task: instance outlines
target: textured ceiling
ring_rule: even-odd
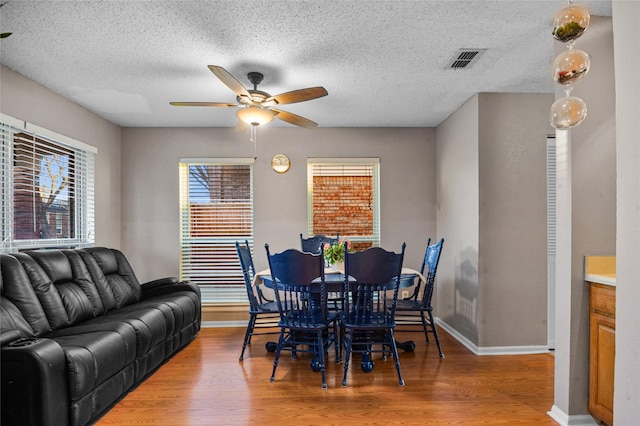
[[[259,88],[273,95],[311,86],[324,86],[330,95],[311,101],[283,106],[281,109],[309,118],[323,127],[431,127],[439,124],[477,92],[553,93],[555,87],[550,75],[554,45],[551,29],[554,14],[567,5],[567,1],[448,1],[444,0],[396,1],[50,1],[0,0],[0,31],[14,33],[0,42],[0,61],[8,67],[123,127],[232,127],[236,125],[235,108],[172,107],[169,101],[198,101],[235,102],[235,95],[208,70],[208,63],[223,66],[248,88],[252,88],[245,74],[256,70],[266,75]],[[488,49],[470,69],[456,70],[446,69],[456,51],[467,48]],[[595,15],[611,16],[611,1],[577,0]],[[269,125],[291,126],[278,120]]]

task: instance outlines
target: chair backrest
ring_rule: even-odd
[[[422,296],[421,303],[422,307],[426,308],[431,306],[431,300],[433,295],[436,275],[438,265],[441,254],[444,241],[444,238],[430,246],[430,239],[428,239],[425,253],[421,267],[420,272],[424,276],[426,281]]]
[[[323,251],[324,243],[333,244],[339,241],[339,234],[337,234],[335,238],[322,235],[317,235],[304,239],[302,233],[300,233],[301,251],[305,252],[309,252],[315,254],[321,254]]]
[[[242,271],[248,298],[251,309],[257,309],[259,302],[253,288],[253,283],[255,275],[255,269],[248,241],[246,239],[243,246],[237,240],[235,244]]]
[[[268,244],[265,245],[270,270],[274,284],[274,292],[282,322],[291,327],[302,327],[314,324],[322,324],[326,319],[326,304],[327,298],[324,280],[324,263],[322,255],[290,249],[280,253],[270,254]]]
[[[345,319],[347,323],[359,325],[387,325],[395,317],[395,313],[403,261],[406,244],[402,243],[402,248],[400,253],[391,252],[379,247],[373,247],[359,252],[349,253],[345,244],[345,271],[344,294],[350,296],[345,298],[344,305]]]

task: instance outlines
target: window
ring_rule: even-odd
[[[181,209],[180,226],[181,246],[180,277],[201,286],[203,303],[246,302],[246,292],[242,272],[236,255],[235,242],[248,240],[251,248],[253,244],[253,202],[252,159],[180,159],[180,191]]]
[[[308,235],[324,234],[329,236],[339,234],[341,238],[350,240],[353,248],[357,250],[380,245],[379,180],[379,159],[363,158],[365,159],[308,159]]]
[[[97,149],[83,143],[2,114],[0,118],[0,184],[2,191],[2,239],[1,252],[13,252],[25,249],[63,247],[79,247],[92,245],[94,241],[94,159]]]

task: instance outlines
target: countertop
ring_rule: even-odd
[[[584,269],[585,272],[584,277],[584,281],[614,286],[616,286],[616,256],[585,256]]]

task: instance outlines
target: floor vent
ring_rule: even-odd
[[[472,66],[487,49],[461,49],[453,54],[453,58],[449,62],[446,68],[449,69],[468,69],[472,67]]]

